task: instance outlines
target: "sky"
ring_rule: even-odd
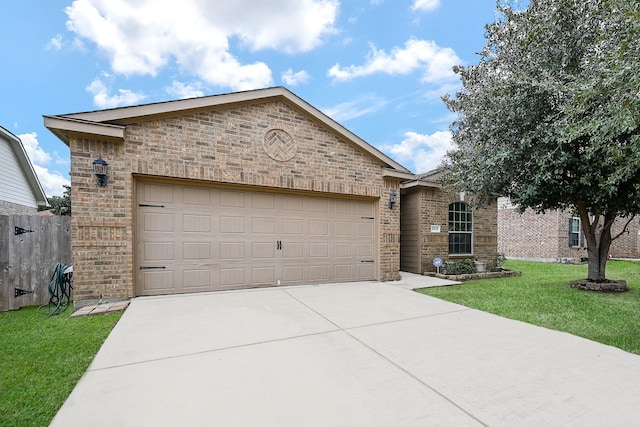
[[[459,77],[451,71],[454,65],[475,65],[485,44],[484,28],[495,19],[495,0],[75,0],[3,0],[3,24],[0,28],[1,50],[4,63],[0,70],[0,125],[21,138],[47,196],[61,195],[69,181],[69,148],[43,126],[43,115],[73,113],[278,86],[284,86],[413,172],[420,173],[436,168],[451,145],[449,126],[455,116],[448,111],[440,97],[460,89]]]

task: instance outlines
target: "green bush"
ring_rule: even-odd
[[[489,266],[490,267],[490,271],[502,271],[504,268],[504,264],[506,261],[506,257],[504,253],[500,252],[496,252],[493,256],[492,260]]]
[[[471,274],[476,273],[476,269],[471,260],[467,259],[456,262],[445,262],[442,267],[442,273],[446,275],[452,275]]]

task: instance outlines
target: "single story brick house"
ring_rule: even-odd
[[[137,296],[223,290],[307,283],[324,283],[369,280],[387,281],[400,279],[401,185],[416,178],[411,172],[285,88],[277,87],[257,90],[89,112],[44,116],[45,126],[70,147],[71,162],[72,238],[76,308],[96,301],[125,299]]]
[[[439,181],[441,170],[435,170],[416,176],[413,180],[402,183],[401,236],[401,270],[421,274],[437,271],[432,261],[436,258],[452,262],[469,259],[492,262],[498,249],[497,240],[497,202],[486,207],[475,209],[469,205],[464,193],[456,192],[443,188]]]
[[[35,215],[40,207],[44,207],[48,204],[46,196],[20,139],[11,132],[0,126],[0,170],[2,170],[2,178],[0,182],[0,215],[6,215],[10,214]]]
[[[578,262],[582,259],[587,257],[585,242],[580,219],[567,210],[555,210],[540,214],[536,214],[533,210],[529,209],[522,214],[518,212],[517,206],[513,205],[508,198],[499,198],[498,203],[498,249],[510,258],[519,259],[528,259],[545,261]],[[636,218],[629,225],[626,232],[613,242],[610,249],[611,256],[617,258],[640,258],[640,219]],[[612,235],[617,235],[622,231],[626,221],[619,219],[612,226]]]

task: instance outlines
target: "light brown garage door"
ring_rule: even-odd
[[[339,198],[255,191],[167,182],[140,181],[136,185],[136,286],[138,295],[152,295],[246,288],[266,286],[368,280],[376,279],[376,201],[370,200]]]

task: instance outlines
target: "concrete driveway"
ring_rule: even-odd
[[[91,365],[53,421],[52,426],[455,426],[478,425],[505,426],[634,426],[640,423],[640,357],[577,337],[513,321],[402,289],[420,284],[406,281],[393,283],[374,282],[280,288],[134,299]]]

